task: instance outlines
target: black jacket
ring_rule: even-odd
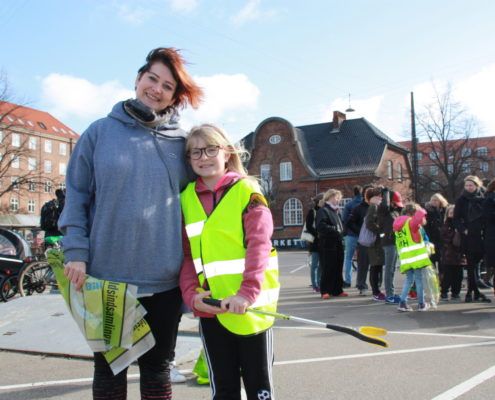
[[[483,239],[483,207],[484,195],[483,191],[479,189],[477,193],[471,194],[465,192],[456,200],[453,221],[455,229],[461,233],[461,247],[464,252],[472,254],[484,252]],[[465,233],[467,229],[467,235]]]
[[[312,234],[315,238],[315,239],[312,243],[308,243],[308,250],[311,252],[318,252],[318,233],[316,229],[316,214],[319,207],[316,207],[309,210],[306,216],[305,224],[306,228],[307,231]]]
[[[319,242],[319,251],[332,250],[342,247],[343,233],[343,225],[339,213],[333,209],[327,204],[326,204],[316,212],[316,228],[318,232]]]
[[[444,224],[445,213],[446,209],[442,207],[440,208],[433,207],[429,206],[431,207],[426,207],[427,215],[426,217],[427,223],[425,226],[425,230],[431,242],[435,245],[436,252],[440,253],[442,245],[442,239],[441,230]]]
[[[368,210],[369,205],[363,200],[361,203],[352,209],[351,214],[347,222],[346,226],[346,230],[350,232],[356,236],[359,236],[360,231],[366,215]]]

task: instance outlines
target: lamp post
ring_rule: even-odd
[[[352,112],[356,111],[351,107],[350,98],[351,96],[349,92],[349,107],[344,111],[349,113]]]
[[[412,151],[412,155],[411,159],[412,163],[412,179],[413,197],[414,201],[418,202],[418,170],[417,147],[417,141],[415,123],[414,98],[413,92],[411,92],[411,135],[412,145],[411,147]]]

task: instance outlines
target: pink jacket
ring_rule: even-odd
[[[402,215],[398,217],[394,220],[393,227],[394,232],[400,231],[408,219],[411,219],[410,226],[411,231],[411,235],[414,241],[418,243],[421,242],[421,237],[420,228],[422,224],[424,218],[427,214],[426,210],[421,208],[415,212],[414,216],[411,217],[407,215]]]
[[[246,264],[242,283],[237,295],[241,296],[253,304],[260,293],[264,270],[268,260],[272,246],[271,239],[273,231],[273,222],[271,213],[268,207],[253,200],[243,215],[243,219],[246,247]],[[180,274],[180,286],[184,301],[194,312],[195,316],[206,317],[213,317],[215,315],[198,312],[193,307],[193,300],[199,285],[191,254],[189,242],[184,227],[183,229],[183,245],[184,257]],[[227,172],[211,191],[200,178],[197,179],[196,192],[202,204],[206,214],[210,215],[216,204],[226,189],[242,178],[239,174],[232,172]]]

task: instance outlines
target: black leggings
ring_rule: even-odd
[[[271,329],[255,335],[243,336],[235,335],[222,326],[216,318],[200,318],[200,334],[202,338],[209,370],[210,386],[213,392],[212,400],[241,400],[241,391],[240,380],[242,376],[248,400],[269,399],[274,398],[272,377],[273,353],[273,333]]]
[[[377,295],[381,292],[380,289],[381,284],[382,280],[382,276],[383,266],[381,265],[372,265],[374,266],[370,266],[370,274],[369,278],[370,282],[370,285],[372,289],[373,295]]]
[[[452,295],[458,296],[461,290],[463,275],[463,267],[459,265],[444,265],[443,268],[444,273],[443,278],[441,282],[441,292],[443,295],[447,295],[450,288]]]
[[[177,332],[176,330],[182,301],[179,287],[168,291],[159,293],[138,299],[147,311],[145,318],[150,327],[156,342],[155,346],[137,360],[140,371],[140,381],[141,399],[172,399],[172,392],[170,378],[169,359]],[[94,353],[94,362],[93,400],[125,400],[127,396],[127,368],[114,376],[102,353]]]
[[[479,296],[480,294],[477,283],[478,279],[476,271],[480,262],[483,257],[483,253],[472,253],[468,251],[466,254],[467,262],[466,270],[467,270],[468,281],[468,285],[467,294],[474,294],[474,296]]]

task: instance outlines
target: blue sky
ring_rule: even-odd
[[[160,46],[172,46],[182,49],[191,73],[205,89],[207,96],[203,105],[198,111],[186,110],[181,118],[186,128],[201,122],[220,123],[236,140],[254,130],[265,118],[276,116],[287,119],[295,126],[330,121],[333,109],[343,111],[348,107],[348,93],[355,111],[348,118],[365,117],[394,139],[409,135],[409,95],[414,90],[417,111],[431,101],[433,82],[439,89],[450,81],[456,99],[480,121],[483,135],[495,135],[495,114],[492,109],[495,86],[495,2],[490,0],[369,1],[209,0],[126,0],[116,1],[2,0],[0,4],[0,34],[2,38],[1,67],[17,100],[50,112],[80,134],[94,120],[107,114],[117,100],[132,97],[136,72],[150,49]]]

